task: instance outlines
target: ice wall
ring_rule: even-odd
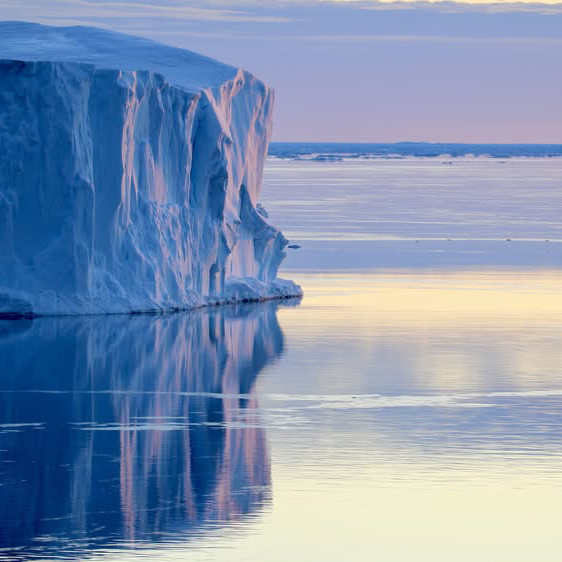
[[[186,308],[206,303],[300,295],[300,287],[276,277],[287,242],[279,230],[267,224],[256,208],[271,129],[273,91],[249,73],[188,52],[141,39],[89,28],[56,28],[19,23],[0,23],[0,119],[0,314],[53,314],[123,312]]]

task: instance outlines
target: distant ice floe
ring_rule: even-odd
[[[410,157],[423,158],[483,158],[506,159],[514,157],[532,158],[537,157],[562,157],[562,145],[554,144],[533,145],[517,144],[476,144],[411,142],[391,143],[300,143],[279,142],[271,144],[269,148],[269,158],[302,160],[316,162],[338,162],[349,159],[377,159],[398,160]],[[443,162],[449,165],[453,162]]]

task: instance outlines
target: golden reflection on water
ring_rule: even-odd
[[[422,326],[438,324],[463,324],[473,319],[488,319],[500,323],[526,320],[524,322],[562,320],[562,272],[553,270],[537,271],[495,271],[481,270],[424,272],[400,271],[353,273],[320,273],[314,274],[299,272],[285,273],[305,287],[306,299],[303,303],[307,309],[323,308],[323,313],[331,311],[345,320],[346,316],[341,316],[341,309],[345,308],[347,313],[353,312],[353,323],[363,317],[365,324],[372,324],[374,317],[379,322],[385,322],[397,325]],[[288,322],[298,317],[290,311],[282,311]]]
[[[282,327],[289,338],[289,350],[297,348],[305,359],[322,364],[323,368],[313,368],[307,374],[319,388],[328,380],[332,381],[331,391],[335,393],[372,392],[409,392],[503,390],[561,388],[562,378],[557,367],[562,364],[562,271],[488,271],[424,272],[394,271],[348,274],[294,272],[294,276],[305,290],[305,298],[299,310],[281,310],[279,316]]]
[[[555,271],[501,271],[375,272],[356,274],[293,273],[293,277],[304,286],[305,298],[299,310],[282,310],[279,315],[287,340],[283,386],[275,383],[282,372],[274,364],[260,381],[260,392],[270,394],[266,404],[276,407],[275,392],[293,392],[282,397],[281,404],[304,422],[290,433],[271,429],[274,509],[260,533],[268,539],[268,551],[284,553],[267,559],[423,561],[555,562],[562,559],[562,540],[558,529],[562,511],[562,273]],[[253,559],[260,538],[254,536],[244,544],[246,559]],[[284,529],[276,539],[274,529]]]
[[[558,529],[562,514],[562,273],[555,271],[396,271],[286,274],[302,284],[306,296],[299,307],[248,306],[242,314],[223,309],[157,318],[33,322],[28,331],[5,338],[4,352],[14,352],[14,378],[0,397],[33,420],[40,399],[21,390],[38,389],[38,383],[72,392],[76,413],[53,412],[41,431],[58,441],[68,419],[83,422],[68,429],[67,463],[75,463],[71,510],[59,523],[67,535],[82,523],[92,537],[102,528],[100,539],[87,558],[94,560],[298,561],[471,562],[559,562],[562,558],[562,540]],[[45,360],[53,348],[75,340],[76,360],[54,378],[45,378]],[[106,504],[102,524],[113,514],[124,528],[109,536],[101,525],[85,527],[93,516],[92,499]],[[66,394],[47,393],[40,400],[69,405]],[[45,447],[44,473],[50,470],[57,447]],[[19,507],[22,522],[34,514],[25,497]],[[32,362],[20,341],[37,346]],[[101,494],[110,476],[112,493]],[[27,437],[25,432],[11,436],[15,443]],[[96,393],[90,395],[90,384],[96,380]]]

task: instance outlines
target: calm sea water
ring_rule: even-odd
[[[285,267],[292,269],[440,268],[509,267],[561,267],[562,256],[562,157],[542,158],[424,158],[402,157],[398,159],[369,159],[351,158],[338,162],[283,159],[271,159],[266,171],[264,199],[272,220],[281,226],[291,242],[303,246],[296,252],[289,250]]]
[[[551,158],[505,160],[457,158],[449,165],[438,159],[322,161],[269,160],[265,174],[263,202],[271,217],[301,249],[289,250],[284,275],[300,282],[306,292],[303,301],[226,307],[162,316],[39,319],[0,322],[0,560],[321,560],[552,562],[562,559],[559,523],[562,517],[562,285],[560,187],[562,160]]]

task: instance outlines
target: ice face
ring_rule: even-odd
[[[0,314],[54,314],[123,312],[186,308],[208,303],[300,295],[300,287],[276,278],[287,241],[256,208],[272,123],[273,91],[249,73],[192,53],[140,39],[90,28],[56,28],[20,23],[0,23],[0,51],[6,60],[0,61]]]

